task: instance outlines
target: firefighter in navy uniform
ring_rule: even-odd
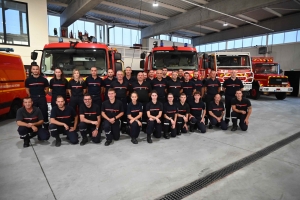
[[[129,94],[131,94],[132,90],[132,84],[138,80],[136,78],[132,76],[132,70],[130,66],[127,66],[125,70],[124,82],[125,81],[127,81],[128,82],[130,87],[129,88]],[[128,94],[127,99],[127,103],[131,102],[130,96]]]
[[[101,109],[101,114],[104,120],[103,123],[103,128],[105,132],[106,136],[106,139],[105,146],[109,146],[112,142],[112,140],[116,140],[115,141],[119,140],[120,136],[120,119],[124,114],[122,101],[116,99],[116,94],[114,89],[110,88],[108,91],[108,95],[109,99],[104,102],[103,103]]]
[[[114,76],[114,71],[112,69],[108,69],[108,74],[107,78],[103,80],[103,85],[105,86],[101,89],[103,89],[103,92],[102,92],[104,95],[104,100],[108,100],[108,94],[107,96],[109,88],[111,88],[111,83],[115,81],[116,80],[117,80]]]
[[[184,74],[184,81],[181,83],[182,87],[182,92],[186,94],[187,99],[186,102],[188,103],[194,100],[193,97],[193,95],[196,90],[194,82],[189,79],[190,77],[189,78],[189,74],[190,73],[186,72]]]
[[[31,97],[31,98],[33,102],[33,106],[37,107],[41,110],[43,117],[44,121],[43,126],[47,131],[49,127],[48,112],[48,108],[46,98],[46,96],[49,90],[49,83],[47,79],[41,76],[40,75],[40,70],[39,66],[35,65],[34,64],[31,68],[32,76],[30,76],[26,79],[25,83],[26,91],[29,97]]]
[[[117,79],[113,82],[111,84],[111,89],[112,87],[115,91],[116,93],[116,99],[120,100],[122,102],[124,114],[121,119],[121,130],[123,134],[126,130],[127,120],[127,114],[126,116],[127,110],[127,97],[129,92],[128,87],[129,89],[129,83],[128,81],[124,81],[124,75],[122,71],[118,71],[117,74]]]
[[[235,96],[237,90],[241,90],[245,87],[244,86],[241,80],[236,77],[237,73],[234,69],[234,71],[232,71],[231,76],[230,78],[225,80],[223,84],[223,88],[225,89],[225,107],[226,109],[225,122],[228,124],[230,120],[231,104],[231,100],[236,97]]]
[[[250,103],[249,99],[243,97],[243,95],[242,91],[238,90],[237,92],[236,90],[236,98],[233,98],[231,102],[232,106],[232,110],[231,116],[233,124],[231,131],[236,131],[238,126],[237,125],[237,121],[239,118],[240,122],[239,125],[242,131],[246,131],[248,128],[249,122],[249,118],[252,112],[251,101]]]
[[[24,144],[23,146],[24,148],[29,147],[29,145],[30,139],[38,135],[38,140],[48,140],[50,136],[49,132],[46,130],[42,128],[43,122],[44,122],[43,117],[41,111],[37,107],[33,107],[33,102],[31,98],[27,97],[23,99],[23,105],[24,107],[19,108],[17,112],[16,119],[17,125],[19,126],[18,128],[18,132],[20,136],[20,138],[24,140]]]
[[[154,79],[154,71],[152,70],[150,70],[148,74],[148,76],[146,80],[148,82],[151,84],[151,83]]]
[[[66,97],[68,86],[68,82],[67,80],[64,76],[63,70],[60,68],[55,68],[54,71],[54,75],[52,79],[50,81],[50,92],[52,93],[51,104],[52,107],[56,106],[56,97],[58,96],[62,96],[66,103]]]
[[[166,81],[162,78],[162,70],[158,69],[156,72],[156,78],[153,79],[151,83],[152,89],[157,91],[158,95],[158,101],[162,103],[165,103],[166,99],[166,95],[167,85]]]
[[[137,77],[138,81],[133,83],[132,84],[132,90],[136,92],[137,93],[139,98],[138,100],[143,106],[143,115],[142,119],[143,123],[142,129],[145,133],[146,124],[147,120],[146,106],[150,99],[149,95],[151,90],[152,90],[151,86],[149,82],[143,80],[143,72],[139,72],[137,75]]]
[[[184,80],[184,73],[183,69],[179,69],[178,71],[178,75],[177,80],[179,80],[181,82],[185,81]]]
[[[200,100],[201,96],[199,91],[196,91],[194,94],[194,101],[190,102],[190,114],[189,118],[190,126],[190,132],[194,132],[195,125],[201,132],[201,133],[205,133],[206,132],[206,128],[204,123],[204,119],[206,111],[205,109],[205,105],[202,100],[201,102]]]
[[[61,96],[57,96],[56,102],[57,106],[53,107],[51,111],[49,131],[51,132],[51,136],[55,138],[56,138],[56,142],[55,146],[57,147],[61,146],[61,139],[58,135],[62,133],[66,135],[67,135],[67,137],[72,144],[77,144],[78,142],[78,135],[76,131],[76,129],[78,121],[78,116],[74,109],[70,106],[66,106],[65,103],[64,98]]]
[[[213,125],[216,126],[220,126],[222,130],[227,130],[228,126],[223,119],[224,113],[224,106],[222,102],[221,101],[221,96],[220,94],[216,94],[214,98],[214,101],[210,102],[209,108],[208,108],[210,116],[209,121],[210,119],[209,128],[210,129],[214,128],[213,127]]]
[[[86,78],[87,90],[87,91],[92,97],[93,103],[98,105],[100,108],[102,103],[101,95],[102,91],[101,87],[103,87],[103,81],[97,74],[97,68],[95,67],[91,67],[91,75]]]
[[[80,143],[81,146],[85,145],[88,141],[87,135],[89,132],[92,142],[96,143],[100,143],[101,141],[101,132],[99,128],[101,121],[101,114],[99,105],[93,104],[91,96],[89,94],[85,94],[83,99],[84,103],[80,107],[79,112],[80,118],[79,129],[82,136],[82,140]]]
[[[177,71],[173,71],[172,74],[172,78],[169,82],[168,80],[167,87],[167,91],[168,93],[172,93],[174,96],[174,102],[177,103],[179,102],[179,97],[181,92],[182,94],[182,87],[181,82],[177,79],[177,75],[178,75]]]
[[[204,96],[204,82],[203,84],[202,80],[199,79],[199,73],[200,72],[196,71],[194,73],[193,79],[192,77],[191,81],[194,82],[195,88],[197,92],[198,90],[201,94],[201,96]]]
[[[190,112],[190,108],[189,104],[186,103],[186,95],[183,93],[181,93],[180,98],[180,102],[176,105],[178,106],[177,123],[177,135],[181,135],[181,133],[187,133],[188,128],[187,124],[189,117]]]
[[[167,67],[163,67],[162,72],[162,76],[163,80],[165,80],[167,82],[171,80],[171,77],[167,75],[168,69],[167,71]]]
[[[163,104],[157,101],[158,96],[156,91],[152,91],[151,94],[151,101],[147,104],[146,108],[148,119],[147,127],[146,131],[147,137],[147,141],[148,143],[152,143],[151,135],[152,133],[154,137],[158,138],[162,137],[161,136],[162,127],[161,120],[163,109]]]
[[[73,71],[73,77],[69,82],[68,87],[68,91],[70,96],[70,100],[69,105],[70,106],[76,111],[79,110],[80,107],[83,103],[83,96],[86,92],[86,87],[87,89],[86,82],[81,79],[80,75],[79,70],[75,69]]]
[[[174,97],[171,93],[167,95],[167,102],[163,105],[164,123],[164,138],[169,139],[170,137],[169,133],[171,133],[171,137],[176,137],[177,133],[177,129],[176,125],[177,119],[177,109],[178,105],[176,104],[174,104]]]
[[[132,92],[131,95],[131,99],[132,101],[128,104],[127,111],[128,124],[130,128],[130,131],[129,135],[131,136],[131,142],[134,144],[138,144],[137,138],[138,138],[140,131],[140,127],[142,126],[142,122],[141,120],[143,112],[142,104],[141,103],[136,100],[138,100],[138,96],[136,92]]]
[[[216,78],[216,72],[215,70],[211,70],[210,74],[210,78],[208,78],[205,82],[205,90],[206,96],[205,94],[206,110],[205,125],[209,124],[208,123],[209,114],[208,111],[208,107],[210,104],[210,102],[214,100],[214,96],[217,94],[219,94],[221,89],[221,85],[220,81]]]

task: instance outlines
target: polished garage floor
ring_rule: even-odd
[[[2,118],[0,122],[0,200],[27,199],[70,199],[74,200],[113,199],[154,199],[159,198],[168,193],[208,174],[293,134],[300,131],[300,98],[288,98],[282,101],[277,100],[273,97],[263,97],[257,101],[251,101],[253,105],[253,114],[250,119],[250,126],[248,132],[235,131],[208,130],[206,134],[196,133],[188,133],[175,138],[154,140],[152,144],[147,143],[145,134],[141,132],[138,145],[133,145],[128,136],[122,135],[121,140],[108,147],[104,147],[104,142],[97,144],[90,143],[84,146],[71,145],[64,139],[61,147],[57,148],[52,137],[48,142],[40,143],[35,139],[31,139],[32,147],[24,149],[16,131],[17,127],[14,121]],[[186,199],[234,199],[238,200],[259,199],[300,199],[300,140],[298,139],[263,158],[187,197]]]

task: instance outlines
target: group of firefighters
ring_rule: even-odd
[[[125,68],[125,77],[123,71],[118,71],[115,78],[113,69],[107,70],[107,78],[103,80],[98,76],[96,67],[91,67],[91,73],[84,81],[80,76],[80,71],[74,68],[72,80],[68,81],[64,76],[63,70],[59,68],[54,68],[54,75],[50,82],[40,74],[40,66],[31,66],[31,74],[25,82],[26,91],[29,96],[23,100],[23,107],[18,110],[16,118],[20,138],[24,140],[24,147],[28,147],[31,138],[38,136],[38,140],[48,140],[50,135],[56,139],[55,147],[61,146],[60,134],[67,135],[67,139],[73,144],[79,143],[78,129],[83,137],[79,145],[84,145],[90,140],[95,143],[101,143],[101,131],[104,130],[106,137],[105,146],[109,146],[113,141],[119,140],[120,132],[130,134],[132,144],[138,144],[137,139],[141,130],[147,134],[147,142],[152,143],[152,134],[156,139],[162,136],[167,139],[188,131],[193,132],[196,128],[202,133],[206,133],[206,124],[210,130],[214,126],[226,131],[231,117],[233,125],[231,130],[236,131],[238,127],[237,120],[239,119],[239,125],[242,131],[247,130],[252,109],[250,101],[242,95],[243,86],[242,81],[236,77],[237,73],[233,71],[230,78],[222,84],[225,91],[225,109],[220,96],[221,85],[214,70],[210,71],[209,78],[202,80],[197,70],[191,79],[189,73],[182,70],[173,71],[171,76],[167,76],[167,68],[156,70],[156,75],[154,79],[154,71],[144,72],[139,72],[136,78],[131,75],[132,71],[130,67]],[[46,97],[49,91],[52,95],[50,121],[50,126],[48,120],[48,109]],[[67,106],[67,93],[71,97]],[[105,98],[102,103],[102,94]]]

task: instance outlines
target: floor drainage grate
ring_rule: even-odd
[[[183,199],[183,198],[188,196],[195,192],[196,192],[218,180],[219,180],[236,171],[237,171],[242,168],[249,164],[254,162],[286,145],[292,142],[300,137],[300,132],[298,132],[263,149],[252,154],[233,163],[228,165],[221,169],[211,173],[204,177],[192,182],[191,183],[173,191],[157,199],[164,200],[172,200]]]

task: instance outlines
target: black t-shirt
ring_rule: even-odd
[[[61,79],[55,80],[53,77],[50,81],[50,89],[52,89],[52,94],[55,95],[59,95],[66,96],[66,91],[68,87],[68,83],[67,79]]]
[[[207,95],[212,96],[216,96],[214,95],[218,94],[218,88],[221,87],[220,81],[217,79],[215,78],[213,81],[210,77],[209,79],[207,79],[205,83],[205,87],[207,87]]]
[[[244,86],[241,80],[237,78],[234,80],[233,80],[230,78],[229,78],[225,80],[223,84],[223,87],[226,88],[225,93],[225,95],[231,96],[235,96],[236,91],[239,90],[244,87]]]
[[[151,79],[148,77],[148,79],[147,77],[145,81],[149,82],[151,85],[151,83],[154,79],[155,78]]]
[[[161,98],[165,97],[166,93],[165,92],[166,87],[167,89],[167,84],[165,80],[163,79],[160,80],[160,81],[156,78],[154,79],[153,79],[151,83],[152,83],[152,89],[157,91],[159,99],[160,98]]]
[[[237,98],[233,98],[231,101],[231,105],[235,105],[236,107],[236,109],[246,111],[246,112],[248,111],[248,107],[251,107],[251,101],[250,103],[249,99],[245,98],[242,98],[240,102]]]
[[[180,101],[177,105],[178,107],[178,114],[183,115],[189,114],[190,112],[190,108],[189,104],[186,103],[186,102],[182,105]]]
[[[202,81],[197,79],[191,79],[192,82],[194,82],[196,91],[197,91],[201,92],[202,88],[204,85]]]
[[[85,81],[77,81],[77,82],[73,79],[72,79],[69,81],[68,88],[69,89],[71,90],[71,95],[74,96],[83,96],[83,90],[87,88],[86,83]]]
[[[100,116],[101,115],[100,111],[100,107],[96,104],[92,104],[90,108],[89,108],[84,104],[83,103],[80,107],[79,112],[80,115],[84,115],[85,119],[87,119],[93,121],[97,121],[97,116]]]
[[[170,102],[166,102],[165,104],[164,102],[163,109],[163,114],[166,114],[167,116],[172,118],[173,120],[175,117],[176,112],[177,114],[177,106],[178,108],[177,104],[173,103],[171,106],[169,103]]]
[[[91,75],[86,78],[86,82],[88,90],[88,93],[91,95],[100,95],[101,91],[101,87],[103,87],[103,82],[101,81],[103,81],[98,75],[96,79],[94,79]]]
[[[172,80],[170,76],[166,76],[166,77],[162,79],[165,80],[167,82],[171,80]]]
[[[111,89],[111,83],[115,81],[116,80],[118,80],[114,77],[111,79],[110,80],[107,76],[107,78],[103,80],[103,83],[102,81],[104,88],[105,86],[106,91],[105,89],[105,97],[108,98],[108,91],[110,87]]]
[[[197,104],[194,100],[193,102],[190,102],[190,110],[191,116],[192,114],[195,118],[200,119],[202,116],[203,110],[205,110],[205,104],[201,101],[200,100]]]
[[[67,124],[68,126],[72,126],[75,118],[77,114],[76,114],[75,110],[71,107],[67,105],[64,110],[60,110],[58,106],[53,107],[51,111],[50,118],[53,118],[58,121]]]
[[[178,76],[177,79],[178,80],[181,82],[185,81],[184,80],[184,77],[183,76],[181,77]]]
[[[130,116],[134,117],[138,116],[140,112],[143,112],[142,104],[138,102],[137,103],[135,106],[132,102],[130,102],[127,107],[127,115],[132,115]]]
[[[132,87],[133,91],[135,91],[138,95],[138,100],[139,102],[144,103],[149,102],[149,93],[150,93],[152,89],[150,83],[146,81],[143,81],[142,85],[137,82],[132,83]]]
[[[220,101],[218,106],[215,102],[216,101],[211,101],[209,106],[208,107],[208,111],[212,111],[215,116],[219,117],[221,116],[223,111],[224,111],[224,106],[222,102]]]
[[[184,93],[188,96],[192,96],[193,94],[194,88],[195,90],[195,86],[194,82],[190,81],[186,82],[187,81],[184,81],[180,84],[182,84],[183,93]]]
[[[16,121],[21,121],[27,123],[35,123],[41,120],[43,120],[43,116],[39,108],[33,106],[33,109],[31,113],[27,112],[28,111],[24,108],[26,107],[20,107],[22,108],[18,109],[16,116]]]
[[[128,80],[126,76],[125,75],[123,79],[125,80],[123,81],[126,81],[130,84],[128,85],[133,85],[131,84],[137,81],[137,79],[136,78],[131,76]]]
[[[168,89],[168,93],[171,93],[175,96],[173,97],[177,97],[177,99],[180,95],[180,90],[182,89],[181,84],[182,83],[178,80],[175,81],[171,80],[167,83],[168,87],[167,85]]]
[[[105,113],[106,114],[108,118],[112,118],[115,117],[122,112],[124,112],[124,110],[123,105],[121,101],[117,99],[115,99],[114,103],[111,103],[110,100],[107,100],[102,103],[101,111]]]
[[[25,83],[25,87],[28,88],[29,88],[30,95],[45,95],[45,93],[44,89],[47,87],[49,87],[49,83],[47,79],[41,76],[40,76],[36,78],[34,76],[30,76],[26,79]]]
[[[120,99],[121,98],[126,98],[127,95],[126,95],[129,88],[129,82],[123,80],[122,84],[117,80],[113,81],[111,84],[111,88],[113,88],[115,90],[116,94],[116,98]]]
[[[159,111],[163,111],[163,105],[162,103],[157,101],[155,105],[151,100],[146,106],[146,111],[150,111],[150,115],[155,116],[157,116],[159,113]]]

